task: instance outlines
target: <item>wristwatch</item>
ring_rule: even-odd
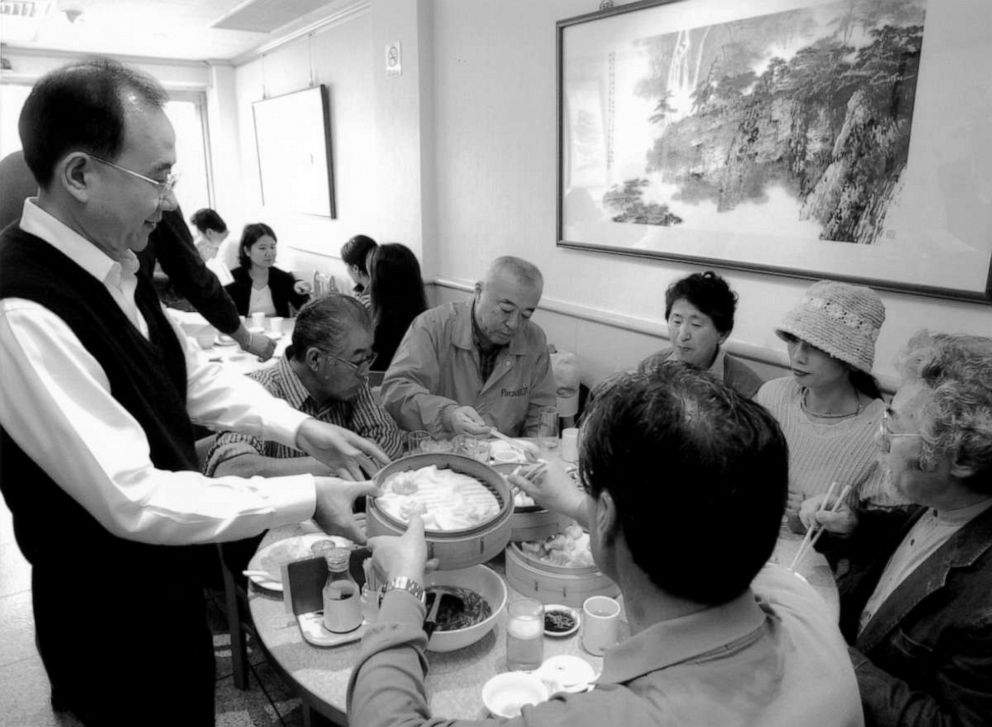
[[[392,590],[405,590],[418,599],[421,603],[425,603],[425,592],[423,586],[416,581],[410,578],[401,576],[389,580],[383,588],[383,595]]]

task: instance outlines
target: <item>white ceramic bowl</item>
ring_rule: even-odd
[[[462,569],[432,572],[425,577],[425,586],[442,585],[467,588],[480,594],[490,606],[492,612],[490,616],[479,623],[466,628],[447,631],[435,630],[428,644],[428,651],[447,652],[463,648],[479,641],[492,630],[507,601],[507,588],[502,578],[489,567],[482,565],[476,565],[471,567]]]
[[[511,671],[499,674],[488,680],[483,687],[482,694],[483,702],[487,710],[496,717],[511,718],[520,716],[522,706],[538,704],[548,700],[549,694],[547,687],[538,677],[526,672]]]

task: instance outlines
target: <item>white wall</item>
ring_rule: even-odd
[[[438,212],[437,231],[438,254],[434,266],[439,277],[457,286],[476,280],[489,259],[501,254],[516,254],[534,261],[545,272],[545,304],[569,316],[537,314],[559,347],[579,352],[588,372],[600,373],[633,365],[646,345],[642,333],[603,335],[602,327],[582,320],[586,317],[598,318],[649,333],[661,331],[664,288],[673,280],[695,270],[687,265],[567,250],[555,246],[556,144],[555,21],[597,10],[595,0],[500,0],[436,0],[434,7],[435,119],[434,134]],[[889,315],[878,342],[876,370],[887,377],[895,373],[892,361],[911,333],[922,327],[992,336],[992,306],[882,292]],[[732,346],[747,353],[763,351],[770,359],[784,360],[783,346],[771,328],[800,297],[811,282],[729,270],[721,272],[741,297]]]
[[[236,67],[233,74],[233,100],[236,106],[237,159],[240,163],[239,196],[232,210],[218,209],[229,225],[232,238],[238,238],[244,223],[263,220],[274,228],[280,243],[277,265],[308,278],[316,268],[336,275],[340,282],[345,280],[344,268],[337,259],[341,245],[358,232],[378,238],[386,228],[379,199],[381,179],[376,173],[374,103],[372,74],[371,17],[367,11],[350,15],[345,21],[331,25],[272,50],[262,57]],[[261,205],[252,106],[253,102],[300,90],[321,83],[326,85],[329,93],[336,218],[275,212]]]
[[[677,263],[569,250],[555,246],[556,149],[555,21],[597,10],[596,0],[372,0],[369,13],[307,40],[296,41],[235,70],[241,147],[247,193],[243,204],[257,204],[250,102],[262,97],[305,87],[312,67],[315,78],[331,85],[336,178],[340,216],[338,220],[271,219],[299,269],[318,268],[344,276],[336,254],[341,243],[356,232],[405,243],[421,256],[426,278],[438,281],[437,300],[462,297],[494,256],[513,253],[534,261],[546,273],[545,295],[536,318],[559,347],[579,353],[587,382],[628,367],[662,344],[664,287],[697,268]],[[761,373],[770,374],[786,360],[783,346],[773,333],[774,325],[799,298],[811,282],[732,270],[720,270],[740,296],[736,328],[728,348],[756,362]],[[878,343],[876,370],[890,387],[894,379],[893,359],[907,338],[920,327],[992,335],[992,306],[883,292],[889,316]],[[385,76],[384,45],[398,39],[403,47],[403,76]]]

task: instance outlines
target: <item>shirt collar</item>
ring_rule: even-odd
[[[700,656],[748,636],[764,625],[766,615],[749,589],[737,598],[727,603],[684,616],[657,623],[609,650],[605,654],[602,674],[598,681],[600,685],[610,683],[623,684],[644,675]]]
[[[724,376],[724,361],[725,355],[722,346],[718,346],[716,355],[713,362],[707,371],[719,380],[723,382]]]
[[[39,238],[56,248],[94,277],[104,283],[111,282],[119,285],[122,270],[134,275],[140,266],[134,251],[126,250],[123,262],[119,263],[108,256],[104,251],[36,204],[35,198],[27,198],[24,204],[20,225],[22,230]]]
[[[473,350],[476,346],[474,335],[475,324],[474,313],[475,298],[471,300],[455,303],[456,311],[456,319],[452,331],[451,341],[453,345],[466,350]],[[527,327],[532,324],[526,319],[521,325],[507,344],[497,348],[506,348],[511,355],[526,355],[528,351],[527,342]]]
[[[717,353],[713,362],[707,370],[711,374],[721,381],[724,381],[724,364],[725,354],[721,345],[717,349]],[[679,361],[673,346],[667,360],[674,361]]]
[[[283,395],[279,398],[284,398],[295,410],[302,410],[304,402],[310,397],[310,394],[296,373],[292,366],[288,356],[284,354],[278,361],[276,365],[279,374],[283,381]]]
[[[967,523],[982,513],[992,505],[992,498],[988,498],[973,505],[966,507],[953,510],[936,511],[932,511],[938,523],[945,525],[961,526]]]

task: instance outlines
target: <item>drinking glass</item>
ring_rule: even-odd
[[[415,454],[429,451],[429,447],[432,441],[432,438],[429,432],[425,430],[416,430],[408,434],[407,441],[407,450],[408,454]]]
[[[559,440],[558,421],[558,411],[556,406],[548,406],[540,408],[540,414],[538,434],[538,444],[540,448],[546,451],[552,450],[558,447]]]
[[[506,646],[507,658],[507,669],[513,671],[529,671],[537,669],[543,663],[543,640],[544,618],[543,604],[538,599],[522,598],[508,603],[507,642]]]

